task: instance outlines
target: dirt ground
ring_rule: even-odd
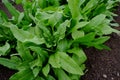
[[[88,60],[86,62],[87,70],[88,70],[85,75],[85,76],[82,77],[82,80],[120,80],[120,36],[116,35],[117,34],[113,34],[112,33],[111,38],[110,40],[106,42],[106,46],[107,44],[111,49],[110,51],[104,50],[100,51],[93,48],[85,49],[86,54],[88,58]],[[11,75],[15,73],[16,72],[0,65],[0,80],[8,80]],[[115,17],[115,21],[119,23],[120,23],[120,8],[119,6],[116,12],[118,15],[118,17]],[[1,9],[5,10],[9,17],[10,17],[10,15],[5,7],[0,3],[0,11]],[[19,6],[17,6],[17,9],[21,10],[21,7]],[[116,28],[119,29],[120,31],[120,28]]]

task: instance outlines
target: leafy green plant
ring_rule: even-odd
[[[119,0],[68,0],[65,2],[62,0],[16,0],[14,1],[18,4],[22,4],[23,8],[23,12],[20,12],[13,7],[11,3],[7,0],[3,0],[3,2],[8,9],[12,16],[11,20],[7,16],[3,11],[0,11],[0,43],[1,41],[0,48],[0,64],[1,64],[7,67],[19,71],[9,78],[11,79],[9,80],[79,80],[84,73],[85,69],[86,69],[85,66],[84,62],[85,62],[87,58],[83,50],[83,48],[88,47],[94,47],[101,50],[104,49],[109,49],[109,47],[105,46],[104,43],[106,41],[110,38],[109,36],[112,32],[119,33],[120,33],[119,31],[112,28],[111,25],[116,25],[115,23],[111,23],[114,14],[111,12],[113,8]],[[10,56],[10,58],[4,58],[4,56]]]

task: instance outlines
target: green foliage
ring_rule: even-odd
[[[4,11],[0,10],[0,60],[0,64],[7,67],[19,71],[9,78],[12,80],[65,80],[79,80],[84,73],[84,72],[86,68],[84,62],[85,62],[87,58],[83,50],[83,48],[87,47],[94,47],[101,50],[104,49],[111,49],[103,44],[105,42],[110,38],[109,36],[112,32],[119,33],[120,33],[120,31],[116,30],[110,26],[116,26],[116,23],[112,23],[113,17],[114,14],[111,12],[113,8],[116,4],[120,0],[66,0],[66,2],[63,0],[15,0],[16,4],[21,4],[23,7],[23,12],[20,12],[14,8],[11,3],[7,0],[2,0],[2,1],[8,9],[12,16],[12,20],[8,18]],[[10,58],[5,58],[2,56],[10,56]]]

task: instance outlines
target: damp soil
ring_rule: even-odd
[[[85,49],[85,52],[88,58],[88,60],[86,62],[86,66],[87,68],[86,73],[82,78],[82,80],[120,80],[120,36],[117,36],[119,35],[113,33],[112,35],[111,33],[111,37],[110,40],[108,40],[105,44],[111,48],[111,50],[107,51],[109,50],[97,50],[93,48],[91,48]],[[0,80],[9,80],[9,77],[15,73],[16,71],[11,70],[1,65],[0,66]],[[115,22],[119,23],[120,25],[120,5],[118,8],[117,6],[117,11],[115,13],[119,15],[116,17],[115,18]],[[11,16],[8,11],[5,7],[1,2],[1,0],[0,1],[0,10],[4,10],[10,18],[10,16]],[[21,12],[22,8],[19,4],[18,6],[15,7],[20,10]],[[116,28],[119,30],[120,30],[120,27]]]

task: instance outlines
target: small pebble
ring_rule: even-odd
[[[104,76],[102,77],[107,78],[107,75],[105,74],[102,75]]]
[[[120,76],[119,72],[117,72],[117,76]]]
[[[113,76],[111,79],[112,80],[114,80]]]

